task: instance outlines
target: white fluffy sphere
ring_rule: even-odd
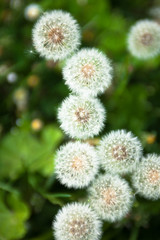
[[[98,148],[99,155],[101,159],[101,164],[103,168],[107,171],[112,172],[124,174],[125,173],[132,172],[136,167],[136,166],[139,162],[139,160],[142,155],[142,149],[141,144],[138,139],[138,138],[134,136],[131,132],[127,132],[124,130],[118,130],[116,131],[112,131],[108,134],[102,139]]]
[[[111,76],[112,68],[110,62],[110,61],[103,53],[98,50],[93,48],[91,49],[87,48],[89,49],[83,49],[74,55],[69,59],[67,60],[66,65],[63,70],[63,76],[67,85],[68,85],[71,90],[72,91],[78,94],[82,94],[95,96],[100,93],[102,93],[110,86],[112,75]]]
[[[69,13],[61,11],[62,10],[56,10],[50,12],[44,13],[35,25],[33,29],[33,42],[35,49],[39,52],[42,57],[46,57],[46,59],[53,59],[54,61],[61,60],[67,57],[71,54],[77,49],[80,44],[80,36],[79,27],[77,23]]]
[[[55,161],[55,172],[60,182],[70,188],[70,187],[77,188],[83,188],[89,185],[92,180],[94,179],[96,174],[97,174],[99,165],[99,161],[96,150],[91,146],[87,143],[83,143],[76,141],[78,142],[70,142],[66,144],[67,145],[61,147],[57,154]]]
[[[131,54],[136,57],[142,59],[152,58],[160,53],[160,25],[157,23],[153,21],[149,20],[141,20],[143,21],[139,21],[132,27],[128,36],[128,48]]]
[[[59,109],[58,116],[58,118],[61,124],[61,128],[65,131],[66,134],[73,138],[86,139],[95,135],[99,134],[99,133],[102,129],[104,125],[105,115],[105,110],[104,108],[98,99],[93,98],[89,98],[71,95],[67,98],[66,98]]]
[[[92,185],[89,189],[89,202],[91,207],[95,210],[99,217],[106,221],[113,222],[120,220],[128,214],[131,208],[133,200],[133,195],[131,190],[127,182],[119,176],[117,175],[105,174],[107,175],[101,175],[94,181]]]
[[[101,222],[97,217],[93,210],[91,210],[89,206],[86,204],[77,203],[73,203],[65,206],[59,211],[53,224],[54,235],[56,240],[97,240],[100,238],[101,232]]]
[[[132,180],[133,185],[137,191],[138,194],[148,199],[152,199],[155,200],[160,198],[160,156],[158,156],[155,154],[148,154],[147,156],[142,158],[142,160],[139,165],[138,165],[136,170],[133,175]]]

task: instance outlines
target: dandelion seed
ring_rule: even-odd
[[[73,138],[86,139],[93,136],[98,134],[102,129],[104,125],[105,114],[105,110],[104,108],[98,99],[82,97],[78,96],[70,95],[67,99],[66,98],[59,109],[58,116],[58,118],[61,124],[61,128],[71,137]]]
[[[64,59],[74,52],[77,49],[80,44],[80,38],[79,27],[77,23],[69,13],[58,10],[53,11],[45,13],[39,20],[36,24],[33,30],[33,42],[35,49],[39,52],[42,57],[46,57],[46,59],[51,59],[55,61]]]
[[[88,186],[90,183],[94,178],[98,171],[99,161],[97,154],[97,153],[94,148],[87,143],[83,143],[76,141],[78,142],[71,142],[66,145],[61,147],[57,154],[55,162],[55,171],[60,182],[68,187],[81,188]]]
[[[86,204],[77,203],[73,203],[65,206],[59,211],[54,222],[53,223],[53,227],[55,238],[57,240],[87,240],[97,240],[100,238],[101,232],[101,222],[97,217],[93,210],[91,210],[89,206]]]
[[[136,170],[133,175],[132,180],[133,185],[137,191],[138,194],[148,199],[152,199],[155,200],[159,198],[160,198],[160,157],[155,154],[148,154],[147,156],[142,158],[142,160],[139,165],[138,165]]]
[[[133,199],[132,191],[128,185],[128,183],[117,175],[105,174],[107,175],[101,175],[94,181],[92,185],[89,189],[89,200],[91,207],[95,210],[99,217],[110,222],[114,222],[120,220],[128,214],[132,205]]]
[[[102,166],[106,171],[118,173],[125,173],[132,172],[135,168],[138,163],[140,158],[142,154],[142,149],[141,144],[137,138],[136,136],[135,138],[131,132],[127,132],[124,130],[119,130],[117,131],[112,131],[101,140],[100,145],[98,148],[99,155],[101,158],[101,164]]]
[[[63,76],[67,85],[68,85],[71,90],[72,91],[78,94],[83,94],[95,96],[98,94],[102,93],[110,86],[112,75],[111,77],[112,68],[109,59],[102,53],[98,50],[93,48],[91,49],[83,49],[69,59],[67,61],[66,65],[63,70]]]
[[[160,28],[159,24],[153,21],[149,20],[141,20],[143,21],[139,21],[132,27],[128,36],[128,48],[132,55],[138,58],[144,59],[151,58],[159,54],[160,52]]]

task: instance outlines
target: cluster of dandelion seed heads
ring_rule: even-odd
[[[61,11],[62,10],[56,10],[50,12],[44,13],[35,25],[33,31],[33,42],[35,49],[39,52],[41,56],[46,58],[49,59],[53,59],[54,61],[61,60],[67,57],[71,54],[77,49],[80,44],[80,38],[79,27],[77,23],[69,13]]]
[[[61,209],[57,215],[55,220],[53,223],[53,228],[55,236],[56,239],[67,240],[97,240],[100,238],[101,232],[101,222],[91,208],[86,204],[77,203],[73,203],[65,206]]]
[[[112,131],[108,134],[100,141],[100,144],[98,148],[98,152],[101,159],[101,164],[102,166],[106,171],[118,173],[125,173],[132,172],[135,168],[136,166],[139,162],[139,160],[142,155],[142,149],[141,144],[137,137],[133,136],[134,135],[130,132],[126,132],[125,130],[119,130],[115,131]]]
[[[59,107],[58,118],[61,124],[61,128],[65,131],[66,134],[73,138],[86,139],[95,135],[99,134],[103,127],[106,113],[104,108],[98,99],[94,98],[90,98],[71,95],[66,99],[65,99],[60,108]]]
[[[133,173],[133,185],[139,194],[150,199],[156,199],[160,198],[160,158],[155,155],[149,155],[140,162],[142,154],[142,148],[138,139],[130,132],[123,130],[113,131],[104,137],[101,141],[97,151],[87,143],[79,142],[81,141],[70,142],[60,148],[55,159],[55,170],[57,179],[63,184],[68,187],[81,188],[87,187],[92,183],[88,190],[89,196],[89,204],[73,203],[63,207],[57,215],[53,223],[54,235],[57,240],[99,240],[101,233],[101,222],[99,218],[112,222],[120,220],[128,214],[131,208],[133,201],[133,194],[127,182],[117,174]],[[110,86],[112,78],[112,68],[109,59],[97,49],[94,48],[90,49],[83,49],[67,60],[63,72],[63,77],[70,90],[77,95],[71,95],[65,99],[58,111],[58,117],[62,130],[72,138],[84,140],[99,134],[103,127],[106,116],[105,110],[99,100],[95,98],[98,94],[102,93]],[[77,23],[69,13],[58,10],[44,13],[35,25],[33,31],[33,43],[36,50],[41,56],[55,61],[64,59],[70,56],[80,46],[80,36],[79,27]],[[132,27],[128,37],[128,48],[132,55],[143,59],[155,56],[160,52],[160,27],[156,22],[146,20],[138,22]],[[95,179],[100,163],[107,173],[104,175],[100,175]]]
[[[89,189],[89,202],[91,207],[95,210],[99,217],[110,222],[114,222],[120,220],[127,215],[130,210],[133,200],[133,195],[131,190],[126,181],[117,175],[105,174],[107,175],[100,175],[93,183]]]
[[[134,187],[137,191],[138,194],[148,199],[152,199],[155,200],[159,198],[160,198],[160,156],[158,156],[155,154],[148,154],[147,156],[142,158],[142,160],[138,166],[132,177],[132,182]]]
[[[131,54],[134,56],[138,58],[144,59],[151,58],[159,54],[160,52],[160,25],[157,23],[153,21],[149,20],[143,20],[139,21],[132,27],[128,36],[128,48]]]
[[[75,142],[70,142],[66,144],[67,145],[61,147],[57,154],[55,161],[55,170],[57,177],[61,183],[67,186],[67,187],[82,188],[87,187],[94,178],[98,171],[99,164],[99,160],[97,154],[97,153],[94,148],[87,143],[82,143],[77,141]]]
[[[110,60],[102,53],[98,50],[94,48],[90,49],[89,48],[87,49],[83,49],[69,59],[67,60],[66,65],[63,70],[63,76],[66,83],[72,91],[78,94],[84,94],[88,95],[95,96],[100,93],[102,93],[110,86],[112,75],[111,76],[112,70],[112,66],[111,68]]]

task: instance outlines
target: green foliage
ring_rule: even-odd
[[[53,154],[61,139],[62,139],[62,135],[61,131],[57,128],[53,126],[47,126],[42,132],[39,140],[31,133],[17,128],[12,130],[12,132],[4,137],[0,147],[1,162],[0,163],[0,178],[8,178],[14,180],[20,177],[25,171],[30,172],[38,172],[44,175],[44,176],[48,176],[52,174],[54,169]]]
[[[1,192],[0,195],[0,239],[5,240],[19,239],[23,237],[26,233],[26,231],[27,231],[25,222],[29,217],[30,213],[30,209],[28,207],[21,199],[18,194],[12,193],[8,193],[7,195],[3,192]]]
[[[49,240],[53,239],[51,227],[52,221],[59,208],[68,202],[80,200],[86,198],[86,190],[71,191],[59,184],[55,179],[54,170],[54,160],[55,152],[59,145],[66,141],[57,123],[57,108],[69,92],[63,81],[61,72],[64,62],[46,61],[35,52],[32,43],[32,30],[34,23],[24,18],[25,7],[33,1],[14,0],[10,1],[0,1],[0,20],[2,24],[0,31],[0,108],[1,115],[0,120],[0,240]],[[107,112],[107,119],[106,126],[102,134],[114,129],[129,129],[143,141],[144,153],[151,152],[160,153],[160,130],[159,126],[160,110],[160,78],[159,63],[160,57],[146,61],[141,61],[134,58],[127,52],[126,40],[129,29],[138,19],[148,18],[148,11],[154,5],[154,1],[138,0],[134,1],[106,0],[54,0],[41,0],[36,2],[45,10],[60,9],[70,12],[78,21],[82,28],[82,47],[96,47],[103,51],[111,60],[114,68],[112,85],[101,98]],[[147,201],[136,196],[136,201],[130,214],[123,221],[113,224],[105,223],[103,228],[104,232],[101,240],[137,240],[149,239],[159,240],[159,221],[160,201]],[[14,83],[8,82],[8,75],[11,71],[17,73],[17,79]],[[40,126],[32,124],[35,119],[41,120]],[[18,105],[24,95],[26,96],[24,104]],[[19,89],[23,90],[16,96]]]

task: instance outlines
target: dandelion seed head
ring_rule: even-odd
[[[136,57],[142,59],[152,58],[160,53],[160,28],[159,24],[153,21],[149,20],[141,20],[143,21],[139,21],[132,27],[128,36],[128,48],[131,54]]]
[[[99,155],[101,159],[101,164],[103,168],[107,171],[112,172],[124,174],[125,173],[132,172],[136,167],[142,154],[142,149],[141,144],[138,139],[139,138],[132,136],[134,135],[130,132],[126,132],[125,130],[119,130],[115,131],[112,131],[108,134],[102,139],[98,148]]]
[[[69,13],[61,11],[62,10],[55,10],[50,12],[44,13],[35,25],[34,29],[33,30],[33,42],[35,49],[39,52],[41,56],[46,58],[47,59],[51,59],[55,61],[64,59],[74,52],[79,46],[80,44],[80,36],[79,27],[76,21]]]
[[[59,107],[58,118],[61,124],[61,127],[65,132],[67,134],[72,138],[86,139],[95,135],[99,134],[99,133],[102,129],[104,125],[105,115],[105,110],[104,108],[98,99],[92,98],[83,97],[71,95],[66,99],[65,99],[60,108]]]
[[[82,143],[78,141],[76,142],[70,142],[64,146],[61,147],[57,153],[57,155],[55,161],[55,170],[57,177],[61,183],[65,185],[70,188],[70,187],[77,188],[82,188],[87,187],[94,178],[98,171],[99,163],[99,161],[96,150],[91,146],[87,143]]]
[[[147,156],[142,158],[142,160],[135,171],[132,178],[132,182],[134,187],[137,191],[138,194],[148,199],[152,199],[155,200],[159,198],[160,198],[160,157],[155,154],[148,154]]]
[[[73,203],[65,206],[61,209],[57,215],[55,220],[53,223],[53,227],[55,238],[57,240],[69,240],[67,239],[74,240],[97,240],[100,238],[101,232],[101,222],[96,215],[93,210],[91,210],[89,206],[86,204],[77,203]]]
[[[69,59],[67,60],[66,65],[63,70],[63,76],[67,85],[68,85],[71,90],[72,91],[78,94],[97,96],[97,94],[103,93],[110,85],[112,76],[112,68],[110,62],[110,61],[103,53],[98,50],[94,48],[90,49],[89,48],[87,49],[83,49],[74,55]]]
[[[99,175],[99,177],[94,181],[89,189],[89,201],[91,206],[96,212],[99,216],[101,218],[110,222],[114,222],[123,219],[130,210],[133,200],[132,192],[126,181],[121,178],[117,175],[105,174],[107,175]]]

